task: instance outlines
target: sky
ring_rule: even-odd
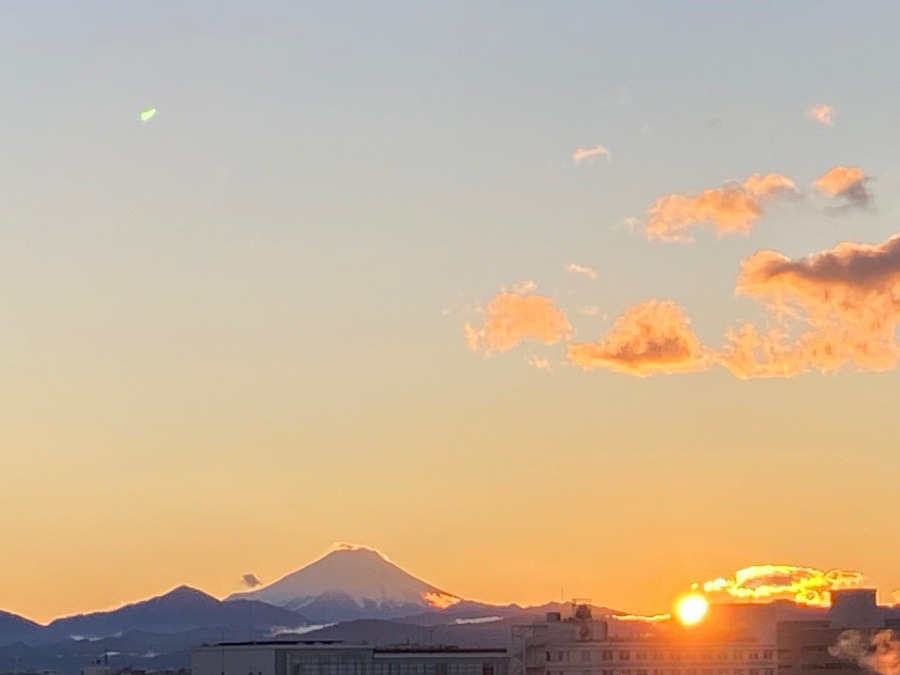
[[[579,596],[629,612],[656,614],[691,584],[767,563],[858,571],[887,598],[900,584],[890,516],[897,511],[900,282],[900,140],[896,3],[781,2],[247,3],[225,0],[66,3],[11,0],[0,6],[0,451],[2,456],[0,608],[40,620],[128,603],[186,583],[224,598],[251,572],[266,584],[320,556],[338,539],[377,547],[405,569],[456,595],[485,601],[533,603]],[[151,106],[159,112],[142,124],[139,111]]]

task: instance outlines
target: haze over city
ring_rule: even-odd
[[[268,585],[333,551],[376,549],[429,585],[433,604],[462,599],[493,605],[539,606],[576,597],[635,616],[663,615],[691,591],[715,603],[789,599],[824,608],[833,590],[876,588],[884,606],[900,602],[894,514],[898,508],[900,257],[900,89],[895,85],[898,3],[448,3],[159,2],[7,2],[0,7],[3,97],[0,115],[0,452],[4,458],[0,496],[0,609],[39,622],[131,604],[186,585],[220,599]]]

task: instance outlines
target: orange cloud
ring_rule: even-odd
[[[870,179],[860,168],[839,166],[831,169],[812,183],[820,191],[831,196],[846,198],[854,206],[867,207],[872,199],[866,188],[866,182]]]
[[[701,589],[707,593],[722,593],[728,595],[730,600],[745,602],[768,602],[780,599],[787,599],[802,604],[816,606],[830,606],[831,591],[860,586],[865,578],[860,572],[839,570],[822,571],[815,568],[790,565],[768,565],[752,566],[741,569],[729,578],[719,578],[700,584],[694,584],[694,588]]]
[[[878,245],[843,243],[830,250],[793,261],[774,251],[759,251],[742,262],[736,292],[760,300],[770,310],[770,327],[762,333],[750,323],[728,333],[723,362],[737,377],[791,376],[810,370],[829,372],[850,365],[862,370],[887,370],[897,366],[900,350],[896,334],[900,316],[900,237],[899,233]]]
[[[592,148],[577,148],[573,153],[573,161],[577,164],[584,160],[592,160],[601,155],[605,155],[608,163],[611,162],[611,154],[608,149],[601,145],[597,145]]]
[[[603,368],[638,376],[648,376],[660,373],[691,372],[707,369],[714,359],[712,353],[701,345],[699,340],[689,327],[689,321],[673,301],[647,301],[629,308],[618,318],[609,332],[597,343],[573,343],[568,346],[567,355],[570,362],[584,368]]]
[[[827,104],[820,104],[810,107],[806,112],[807,116],[812,120],[824,125],[829,126],[833,126],[833,120],[834,110],[832,106]]]
[[[762,214],[764,202],[782,193],[796,193],[796,187],[790,179],[780,174],[770,173],[765,175],[753,174],[742,182],[729,182],[718,188],[707,189],[697,193],[673,194],[659,198],[649,207],[645,229],[648,239],[659,239],[669,241],[691,241],[692,235],[691,228],[701,225],[711,225],[719,236],[734,233],[748,233]]]
[[[564,312],[556,307],[551,299],[541,295],[531,295],[528,291],[520,292],[510,292],[502,291],[493,298],[484,311],[485,317],[483,325],[477,328],[468,323],[464,328],[467,344],[471,350],[487,354],[508,351],[524,340],[531,338],[536,339],[549,345],[568,338],[572,328]]]

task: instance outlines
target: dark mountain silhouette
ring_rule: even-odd
[[[36,623],[18,615],[0,610],[0,645],[29,640],[34,639],[42,633],[44,627]]]
[[[103,638],[137,630],[159,633],[178,633],[202,628],[229,627],[242,627],[262,631],[269,631],[276,627],[297,627],[308,623],[303,616],[295,612],[261,602],[248,600],[224,602],[198,590],[185,586],[181,586],[163,595],[113,610],[72,616],[54,620],[46,629],[47,637],[53,641],[72,637]]]

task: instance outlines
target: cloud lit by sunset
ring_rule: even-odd
[[[860,572],[835,569],[827,570],[789,565],[769,565],[751,566],[738,570],[731,577],[714,579],[694,586],[713,596],[723,595],[727,600],[741,602],[770,602],[776,600],[791,600],[799,604],[815,606],[829,606],[831,601],[831,592],[849,588],[857,588],[863,583],[864,577]]]
[[[704,347],[689,326],[689,320],[673,301],[648,301],[629,308],[617,319],[608,333],[595,343],[570,343],[567,353],[569,362],[586,369],[603,368],[639,376],[646,376],[662,373],[693,372],[708,368],[713,358],[712,352]]]
[[[524,340],[533,339],[551,345],[565,339],[571,333],[571,327],[565,313],[556,307],[551,299],[540,295],[531,295],[530,288],[522,292],[500,292],[488,304],[483,312],[484,318],[481,327],[466,323],[464,328],[467,344],[471,350],[488,354],[508,351]]]
[[[693,228],[710,225],[719,236],[730,234],[747,234],[761,217],[765,203],[779,194],[794,194],[796,189],[792,180],[780,174],[752,174],[742,182],[729,182],[718,188],[713,188],[694,193],[672,194],[657,199],[648,209],[645,230],[648,239],[685,242],[693,239]]]

